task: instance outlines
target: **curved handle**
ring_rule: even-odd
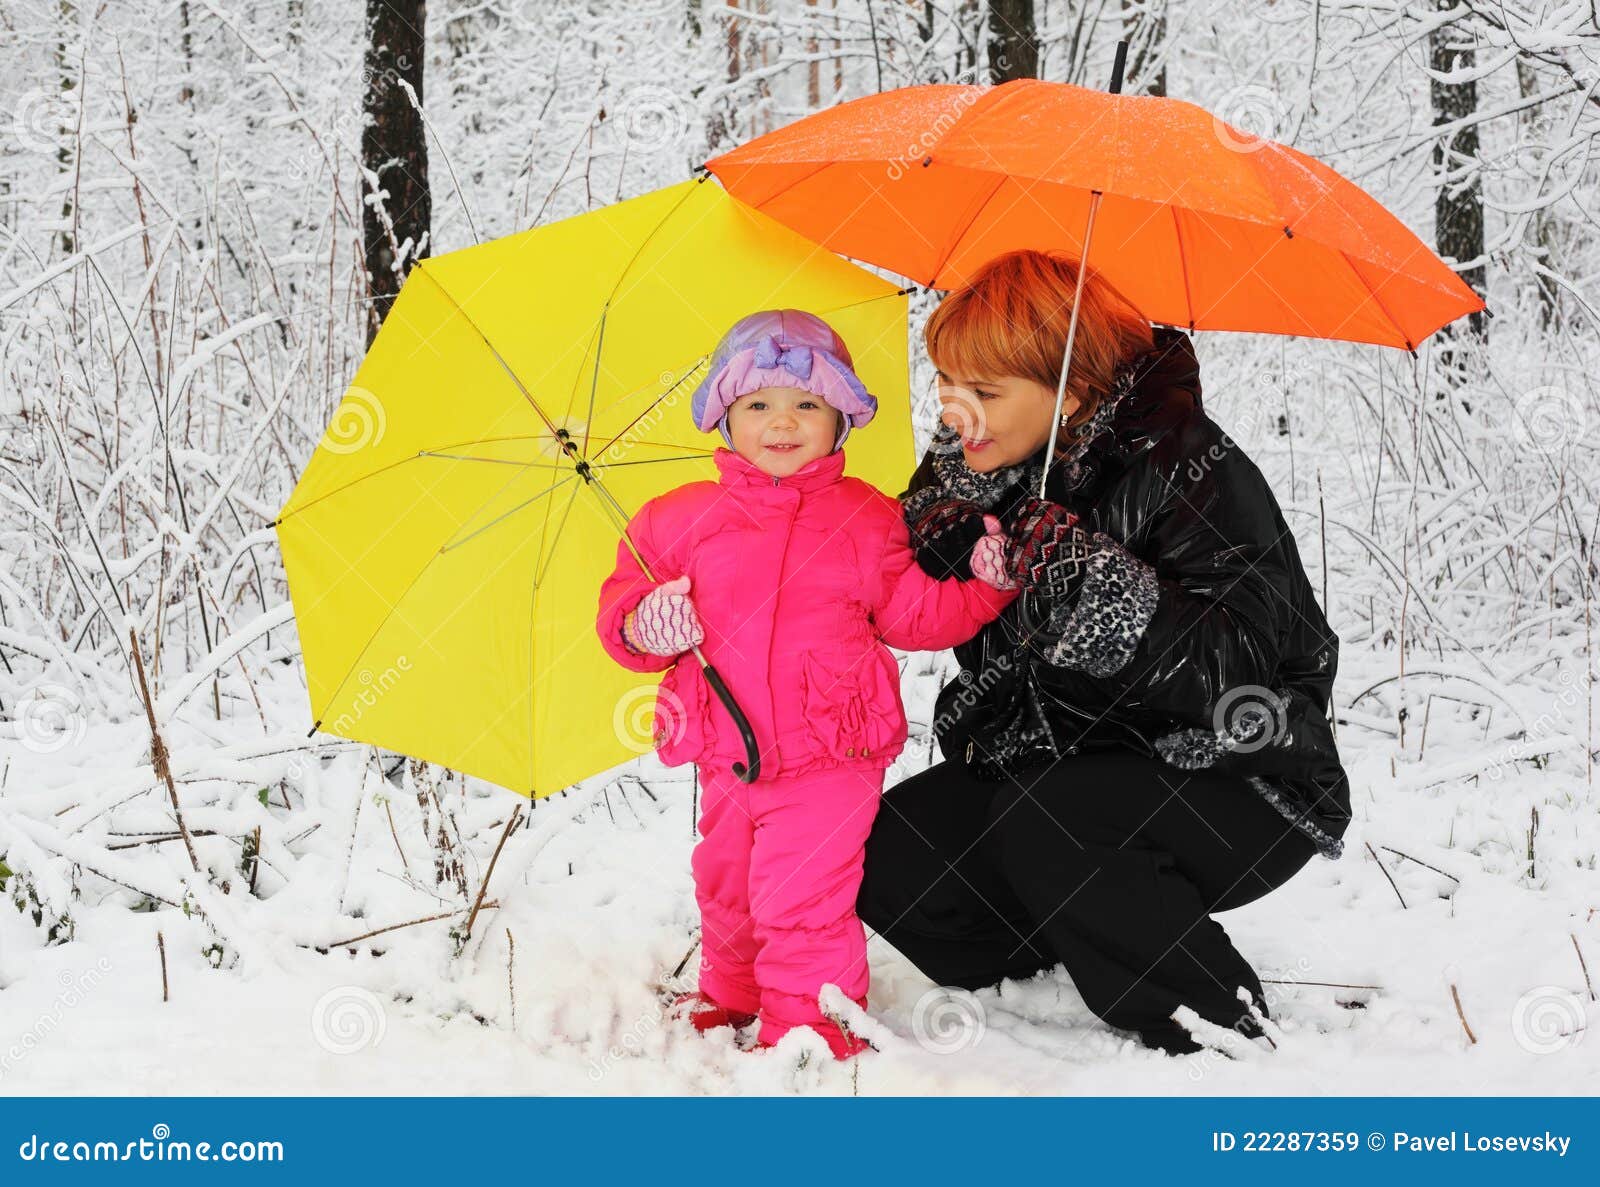
[[[760,755],[755,736],[750,723],[715,667],[702,659],[703,671],[708,682],[734,721],[741,734],[748,762],[744,764],[734,762],[732,769],[741,782],[748,784],[756,780],[760,770]]]

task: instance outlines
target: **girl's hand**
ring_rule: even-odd
[[[651,589],[623,620],[623,639],[634,651],[660,656],[677,656],[704,642],[704,630],[689,595],[690,579],[686,574]]]
[[[1007,539],[999,521],[994,515],[984,514],[983,521],[986,534],[973,546],[970,565],[973,576],[998,590],[1009,590],[1018,588],[1018,583],[1009,576],[1006,570],[1006,555]]]

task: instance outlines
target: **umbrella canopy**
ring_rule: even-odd
[[[655,678],[621,670],[604,654],[594,632],[599,586],[616,561],[619,513],[686,481],[717,478],[711,455],[721,441],[694,429],[688,403],[717,338],[739,317],[761,308],[796,307],[821,315],[841,333],[883,414],[851,439],[847,472],[885,486],[901,481],[914,464],[908,397],[906,297],[897,287],[821,248],[701,179],[662,189],[605,209],[420,262],[413,270],[276,523],[301,639],[313,715],[320,730],[438,762],[532,796],[545,795],[648,750]]]
[[[839,253],[887,267],[931,287],[953,288],[995,255],[1019,248],[1062,249],[1082,259],[1092,195],[1100,193],[1091,263],[1151,320],[1192,329],[1254,330],[1411,348],[1445,323],[1485,306],[1478,296],[1400,221],[1361,189],[1303,152],[1240,132],[1191,103],[1163,97],[1110,94],[1072,85],[1025,79],[994,86],[934,85],[908,87],[847,102],[769,133],[706,163],[734,195]]]

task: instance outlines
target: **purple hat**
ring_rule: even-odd
[[[792,387],[810,392],[844,414],[844,423],[834,447],[837,451],[852,428],[866,425],[876,413],[877,403],[855,374],[851,356],[841,337],[821,317],[796,309],[758,311],[741,319],[728,330],[712,352],[706,377],[694,391],[691,407],[694,422],[702,432],[717,427],[731,448],[732,442],[726,423],[728,409],[739,397],[766,387]]]

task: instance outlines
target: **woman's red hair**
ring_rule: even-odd
[[[1029,378],[1054,390],[1059,381],[1078,278],[1079,262],[1063,253],[1021,249],[996,257],[981,266],[964,286],[949,293],[927,320],[924,337],[930,360],[944,374],[993,379],[1009,376]],[[1150,323],[1138,309],[1091,266],[1086,272],[1067,389],[1081,401],[1062,429],[1068,438],[1091,417],[1111,385],[1118,364],[1154,346]],[[1058,436],[1056,448],[1062,450],[1066,443]]]

